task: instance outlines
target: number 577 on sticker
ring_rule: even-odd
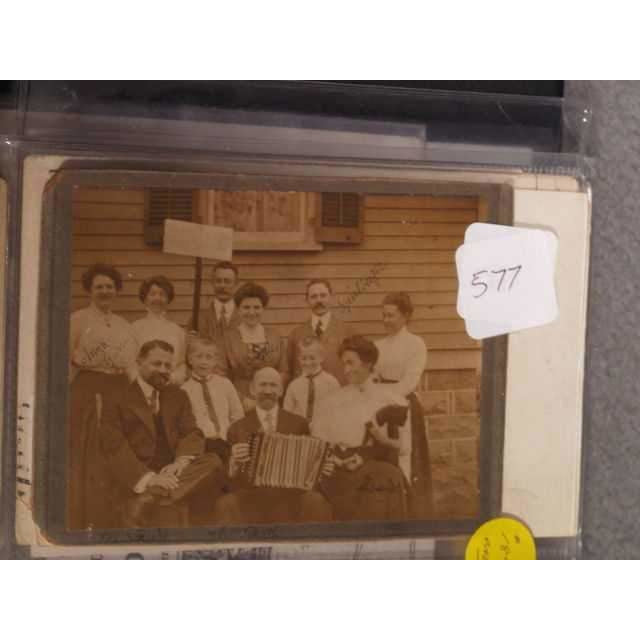
[[[494,269],[490,270],[484,269],[478,272],[474,273],[471,283],[472,287],[477,287],[477,293],[472,297],[478,298],[490,292],[494,286],[497,293],[503,292],[505,294],[511,291],[516,279],[523,266],[519,264],[511,267],[505,267],[501,269]],[[507,273],[514,272],[507,284],[504,284]],[[499,276],[499,279],[494,278],[494,276]]]
[[[512,232],[487,239],[464,243],[456,252],[456,262],[459,283],[457,305],[458,314],[465,319],[468,333],[478,339],[549,323],[555,319],[558,313],[554,281],[555,260],[557,241],[554,235],[545,231],[529,229],[513,229]]]

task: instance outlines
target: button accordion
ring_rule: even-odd
[[[250,451],[250,459],[246,467],[246,472],[251,483],[256,487],[286,488],[307,490],[313,490],[316,486],[331,447],[327,442],[310,436],[260,432],[252,435],[249,441]]]

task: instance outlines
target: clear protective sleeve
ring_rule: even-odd
[[[582,388],[589,246],[591,160],[583,155],[589,135],[590,105],[567,103],[562,100],[343,86],[326,83],[231,83],[229,90],[279,93],[279,108],[235,109],[196,105],[173,95],[169,104],[109,104],[80,100],[70,86],[54,99],[41,84],[18,83],[13,107],[0,110],[0,193],[3,290],[3,417],[1,449],[0,554],[5,557],[82,558],[94,557],[215,558],[463,558],[470,534],[484,521],[505,514],[521,519],[534,533],[538,558],[575,558],[580,554]],[[74,223],[65,215],[78,191],[103,186],[129,193],[136,189],[271,190],[278,192],[358,192],[362,198],[474,197],[485,203],[484,222],[545,227],[559,235],[563,273],[557,289],[568,296],[561,322],[548,345],[536,343],[535,332],[484,340],[479,352],[482,364],[477,467],[481,479],[477,514],[428,522],[262,527],[94,531],[68,533],[64,521],[65,453],[55,426],[67,419],[68,403],[66,378],[70,300],[79,285],[71,283]],[[325,115],[281,107],[303,93],[349,106],[406,104],[406,117],[387,120]],[[451,441],[452,456],[463,456],[466,422],[439,415],[436,407],[432,423],[464,433]],[[434,385],[421,398],[448,403],[445,412],[471,398],[456,390],[444,391]],[[549,472],[540,471],[536,437],[549,443]],[[555,343],[566,346],[565,363],[550,364]],[[409,235],[393,241],[419,253],[420,240]],[[430,454],[447,462],[449,440]],[[392,226],[379,212],[381,223],[366,221],[383,229]]]

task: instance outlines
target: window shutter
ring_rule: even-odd
[[[321,200],[319,220],[316,239],[322,242],[345,243],[358,243],[362,242],[363,232],[362,199],[359,194],[351,193],[321,193]]]
[[[196,208],[196,199],[197,191],[185,189],[152,188],[147,190],[144,233],[145,243],[151,246],[161,246],[163,242],[164,224],[165,219],[175,219],[189,222],[193,221]]]

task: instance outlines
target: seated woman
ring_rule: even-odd
[[[237,326],[229,328],[224,337],[224,353],[229,375],[241,399],[245,413],[255,407],[255,401],[250,392],[251,384],[255,372],[265,367],[272,367],[283,375],[286,370],[286,354],[279,334],[261,323],[263,312],[269,301],[269,296],[265,288],[253,282],[247,282],[236,291],[234,299],[240,317]],[[288,382],[283,379],[283,387]]]
[[[399,463],[410,485],[410,517],[423,519],[433,517],[433,503],[430,458],[426,429],[424,411],[415,393],[425,370],[427,355],[427,350],[423,339],[407,330],[407,325],[413,313],[413,307],[409,294],[402,292],[389,294],[383,299],[382,318],[387,336],[375,342],[380,354],[375,370],[379,381],[387,385],[387,389],[407,398],[410,406],[410,440],[408,450],[404,455],[399,455]]]
[[[131,325],[138,343],[138,348],[150,340],[161,340],[171,344],[174,349],[174,368],[172,374],[171,382],[175,384],[181,384],[186,378],[185,352],[186,336],[184,329],[167,317],[167,308],[174,298],[174,287],[170,280],[160,274],[149,278],[142,282],[139,291],[139,297],[147,310],[146,316],[135,321]]]
[[[385,407],[407,407],[406,400],[374,382],[372,372],[378,358],[378,351],[374,343],[358,335],[344,339],[338,352],[343,364],[347,385],[335,391],[319,404],[311,425],[311,434],[333,444],[335,469],[331,476],[322,480],[321,489],[331,504],[336,520],[401,520],[407,517],[407,486],[401,469],[391,462],[395,453],[407,445],[409,433],[406,423],[398,428],[399,438],[391,439],[388,435],[389,424],[378,424],[376,414]]]

